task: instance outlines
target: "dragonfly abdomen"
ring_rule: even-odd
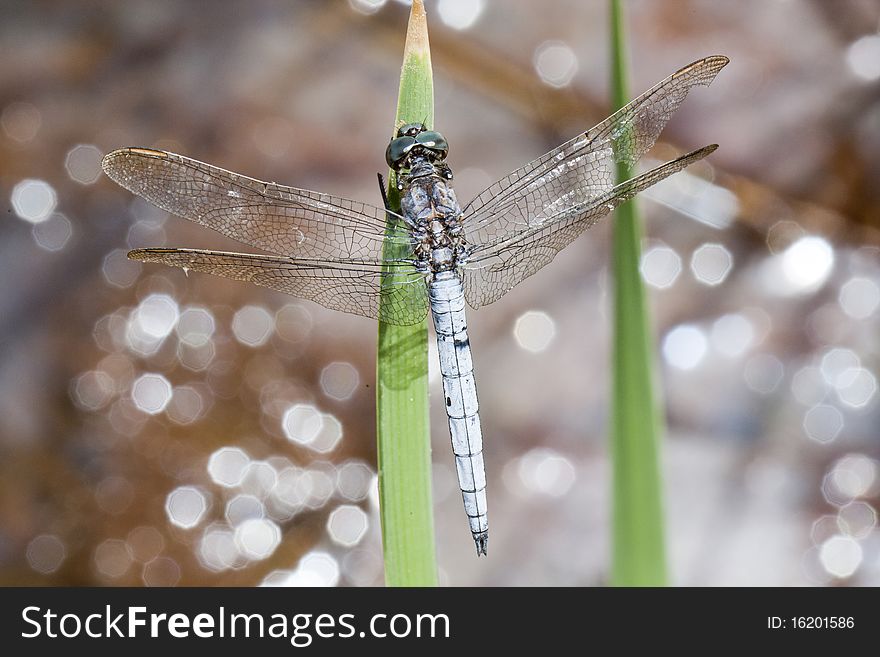
[[[482,451],[482,435],[479,416],[479,409],[470,347],[467,330],[463,289],[458,275],[451,270],[436,274],[429,286],[429,295],[437,340],[445,403],[459,483],[467,516],[478,554],[486,554],[488,535],[486,489],[486,479]]]

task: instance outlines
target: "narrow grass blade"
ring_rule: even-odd
[[[377,420],[380,510],[382,528],[386,585],[391,586],[436,586],[437,582],[432,505],[427,348],[428,331],[427,319],[416,325],[403,327],[380,323],[378,341],[377,386]],[[399,124],[425,122],[429,127],[433,122],[433,83],[425,11],[421,0],[414,0],[410,16],[401,75],[395,130]],[[389,202],[393,210],[399,211],[400,200],[393,171],[389,177]],[[397,253],[392,245],[386,244],[384,254],[386,258],[407,257],[407,253]]]
[[[662,420],[655,391],[654,352],[643,286],[639,271],[642,228],[635,201],[631,200],[617,209],[614,224],[613,249],[614,306],[613,345],[613,371],[611,452],[613,464],[613,530],[611,584],[619,586],[661,586],[667,584],[663,512],[658,454],[662,428]],[[629,101],[624,18],[621,0],[610,0],[611,28],[612,95],[615,111]],[[618,163],[618,181],[632,178],[632,170],[624,163]]]

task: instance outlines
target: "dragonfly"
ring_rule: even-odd
[[[622,182],[614,182],[618,163],[632,166],[652,147],[666,123],[695,85],[708,85],[730,60],[717,54],[691,63],[663,80],[606,119],[495,182],[462,207],[456,199],[445,137],[421,124],[400,125],[386,149],[386,159],[395,176],[401,199],[399,213],[390,209],[380,177],[384,203],[382,207],[327,194],[265,182],[169,152],[147,148],[126,148],[113,151],[103,159],[102,168],[112,180],[163,210],[206,227],[266,253],[258,254],[183,248],[146,248],[130,251],[128,258],[249,282],[318,303],[328,308],[373,318],[395,325],[413,325],[433,315],[448,424],[463,503],[478,556],[487,554],[488,518],[482,430],[464,302],[476,309],[492,303],[552,261],[556,254],[614,209],[643,190],[711,154],[718,144],[695,150]]]

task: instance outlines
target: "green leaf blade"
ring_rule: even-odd
[[[396,587],[437,585],[431,482],[431,459],[428,388],[428,328],[426,319],[414,326],[394,326],[383,322],[379,323],[377,371],[377,427],[380,505],[386,585]],[[433,83],[425,13],[421,0],[415,0],[412,6],[404,54],[395,129],[402,123],[424,122],[430,126],[433,122]],[[400,211],[400,199],[392,171],[389,176],[389,202],[393,210]],[[398,247],[386,241],[382,255],[387,259],[410,256]]]

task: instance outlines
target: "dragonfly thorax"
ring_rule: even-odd
[[[449,180],[452,176],[446,163],[435,163],[431,158],[417,155],[412,158],[412,166],[408,171],[400,173],[398,184],[401,191],[401,211],[407,222],[413,229],[412,233],[415,244],[415,254],[424,269],[436,272],[455,270],[465,253],[465,246],[459,221],[461,209]]]
[[[432,271],[436,272],[453,270],[455,262],[453,249],[449,247],[433,248],[431,254],[431,261],[430,263]]]

